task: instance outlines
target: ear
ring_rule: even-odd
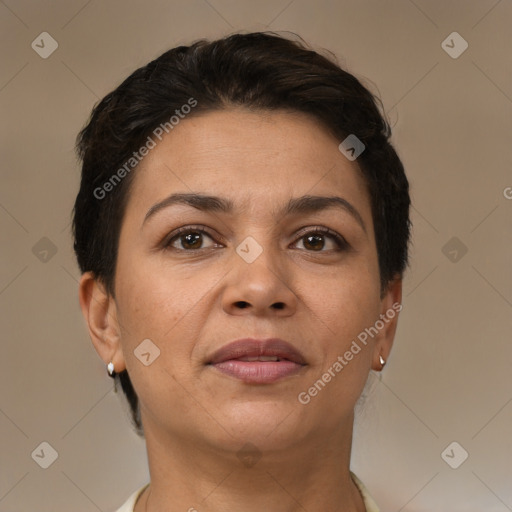
[[[79,300],[82,313],[88,325],[89,332],[93,345],[106,366],[111,360],[114,365],[114,369],[117,374],[127,368],[126,367],[120,341],[120,333],[115,300],[106,290],[105,286],[100,280],[96,278],[92,272],[87,272],[82,275],[79,284]]]
[[[402,308],[401,302],[402,298],[402,277],[395,277],[389,284],[381,300],[381,309],[378,327],[382,327],[375,338],[374,352],[372,358],[372,370],[380,371],[384,368],[380,361],[380,356],[387,362],[393,343],[397,326],[399,313]]]

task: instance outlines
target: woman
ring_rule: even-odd
[[[410,229],[408,184],[401,162],[389,142],[390,128],[377,107],[378,100],[353,76],[306,46],[271,33],[250,33],[174,48],[135,72],[96,106],[76,145],[83,163],[81,184],[74,208],[75,251],[82,274],[78,296],[93,344],[130,402],[135,428],[146,440],[151,482],[134,492],[118,512],[199,511],[241,510],[374,512],[378,509],[360,480],[349,469],[355,405],[372,370],[381,371],[390,354],[397,323]]]

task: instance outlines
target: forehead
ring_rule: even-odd
[[[356,162],[349,161],[338,149],[339,141],[314,117],[302,113],[282,111],[252,111],[242,108],[232,108],[226,110],[210,111],[185,118],[160,140],[155,139],[155,145],[137,167],[131,187],[128,210],[144,215],[151,205],[173,192],[198,192],[229,197],[237,205],[246,210],[278,206],[292,197],[306,194],[331,195],[335,192],[349,198],[362,210],[368,209],[369,201],[363,178]]]

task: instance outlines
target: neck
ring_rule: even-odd
[[[352,438],[352,421],[344,430],[316,439],[304,440],[296,446],[278,449],[274,446],[257,448],[247,444],[240,450],[229,452],[191,440],[165,434],[149,425],[145,429],[151,483],[136,504],[135,512],[179,511],[215,512],[221,510],[243,510],[247,512],[266,510],[284,512],[318,512],[327,510],[350,512],[364,512],[365,508],[360,494],[350,475],[349,467]]]

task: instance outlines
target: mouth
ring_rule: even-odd
[[[268,384],[298,373],[307,365],[306,361],[300,351],[284,340],[276,338],[261,340],[247,338],[232,342],[224,346],[213,354],[207,364],[217,371],[235,378],[249,384]]]

